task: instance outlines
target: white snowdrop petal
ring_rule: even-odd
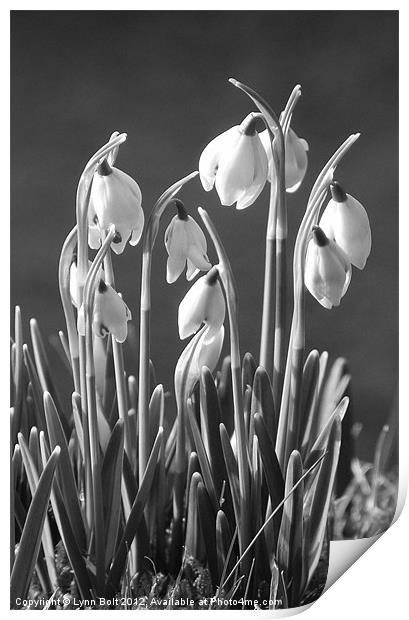
[[[174,283],[179,277],[183,271],[185,266],[186,260],[182,255],[178,253],[179,254],[169,255],[167,262],[167,272],[166,279],[169,284]]]
[[[99,249],[101,245],[100,233],[99,229],[95,226],[89,226],[88,231],[88,244],[91,249]]]
[[[212,373],[216,366],[220,356],[224,339],[224,328],[223,325],[217,329],[208,328],[204,333],[202,337],[196,358],[196,367],[199,379],[202,368],[206,366]]]
[[[188,258],[198,269],[206,271],[210,269],[211,265],[207,257],[200,248],[194,245],[190,245],[188,249],[187,256]]]
[[[187,264],[186,279],[189,281],[193,280],[199,272],[200,271],[192,262],[188,257],[187,261]]]
[[[252,137],[242,134],[234,149],[224,153],[221,158],[219,164],[216,177],[216,189],[222,205],[229,206],[236,202],[241,194],[252,184],[254,179],[255,161],[254,152],[252,144]]]
[[[178,325],[180,338],[183,340],[197,331],[202,323],[205,313],[205,304],[206,300],[205,295],[205,283],[203,277],[194,283],[180,303],[178,313]]]
[[[308,149],[308,145],[305,140],[301,140],[290,126],[287,136],[285,152],[285,168],[286,190],[289,194],[295,192],[300,186],[304,178],[308,164],[308,158],[307,153]]]
[[[231,147],[238,138],[239,137],[238,126],[235,126],[222,133],[211,141],[204,149],[199,159],[199,174],[202,185],[205,191],[209,191],[213,188],[217,170],[219,163],[219,156],[222,151]]]
[[[132,232],[132,243],[136,244],[139,240],[142,233],[144,222],[144,215],[141,205],[142,195],[139,186],[133,178],[113,166],[110,174],[102,175],[96,172],[93,179],[90,200],[90,213],[97,215],[99,227],[105,231],[110,225],[114,225],[116,230],[122,235],[122,242],[112,245],[113,250],[118,254],[122,253]],[[95,240],[90,241],[95,245]]]

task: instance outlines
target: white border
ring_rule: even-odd
[[[391,618],[402,618],[407,608],[407,551],[409,547],[409,509],[406,503],[400,518],[358,562],[306,612],[305,618],[344,620],[346,613],[353,614],[353,618],[361,617],[384,618],[386,614]],[[400,10],[400,108],[401,138],[400,161],[402,208],[400,212],[400,315],[403,319],[400,324],[400,372],[403,382],[408,375],[408,366],[403,354],[407,351],[408,278],[407,269],[408,191],[403,185],[406,181],[408,158],[406,145],[408,137],[408,117],[409,103],[407,94],[408,56],[407,42],[409,29],[408,10],[400,3],[390,4],[374,0],[370,3],[359,3],[346,0],[335,7],[333,3],[315,2],[308,4],[301,2],[285,2],[284,10]],[[2,52],[0,58],[3,91],[1,100],[2,136],[5,143],[9,135],[9,100],[6,93],[9,82],[9,10],[113,10],[170,10],[191,10],[193,3],[184,1],[166,2],[118,2],[114,5],[103,0],[85,3],[73,0],[69,3],[41,2],[33,6],[32,2],[10,2],[7,7],[1,9],[0,27]],[[403,505],[406,493],[409,468],[408,429],[408,413],[402,389],[400,393],[400,510]],[[1,150],[2,200],[2,219],[5,228],[9,230],[9,166],[8,149],[4,146]],[[1,367],[3,379],[8,373],[8,341],[9,303],[0,306],[0,317],[3,328]],[[241,10],[250,8],[248,3],[209,0],[194,8],[206,10]],[[1,246],[1,254],[3,269],[2,285],[9,291],[9,236],[4,232]],[[8,552],[3,554],[1,582],[4,589],[0,605],[8,614]],[[8,384],[7,379],[2,391],[4,403],[3,415],[8,424]],[[251,10],[271,10],[271,2],[251,2]],[[8,532],[8,512],[5,508],[2,512],[3,522],[3,532]],[[3,448],[4,472],[8,471],[8,447]],[[255,612],[230,612],[242,618]],[[278,617],[274,612],[258,612],[265,615]],[[221,614],[226,619],[226,612],[212,612],[212,616]],[[184,618],[193,617],[193,612],[185,612]],[[3,433],[6,442],[8,433]],[[145,612],[151,615],[159,612]]]

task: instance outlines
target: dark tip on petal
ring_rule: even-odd
[[[188,214],[184,206],[183,202],[179,199],[175,199],[174,202],[178,212],[178,218],[184,221],[188,220]]]
[[[340,203],[344,202],[347,200],[347,196],[345,192],[341,186],[337,181],[335,181],[330,184],[330,189],[332,197],[333,200]]]
[[[211,286],[215,285],[219,277],[219,272],[216,266],[213,266],[207,273],[205,277],[205,282],[210,286]]]
[[[117,244],[121,243],[122,241],[122,237],[120,233],[118,232],[116,232],[114,237],[113,238],[112,243]]]
[[[93,219],[93,223],[97,225],[98,225],[99,219],[98,221],[98,217],[96,214]]]
[[[313,226],[312,230],[315,243],[320,247],[323,247],[329,244],[329,240],[322,229],[318,226]]]
[[[108,159],[104,159],[99,165],[97,169],[98,174],[101,176],[108,176],[112,173],[112,169],[107,160]]]
[[[104,280],[100,279],[99,285],[98,288],[99,293],[103,294],[107,289],[107,285],[105,284]]]

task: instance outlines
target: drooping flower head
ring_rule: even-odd
[[[305,176],[308,164],[308,144],[306,140],[298,137],[294,130],[290,127],[287,134],[285,142],[285,180],[286,190],[289,194],[295,192],[300,186]],[[266,153],[269,162],[268,173],[268,180],[271,182],[272,175],[274,175],[274,164],[272,156],[271,141],[268,131],[265,130],[260,133],[260,138]]]
[[[334,240],[342,249],[346,254],[353,265],[360,269],[364,268],[371,249],[371,230],[367,212],[361,203],[353,197],[344,191],[338,182],[334,181],[330,186],[332,197],[322,215],[320,222],[320,226],[329,238]]]
[[[93,312],[92,328],[94,333],[99,337],[103,338],[109,333],[113,334],[117,342],[123,343],[127,337],[127,323],[132,317],[131,312],[121,297],[111,286],[100,280],[99,285],[95,293]],[[83,307],[82,305],[78,317],[78,330],[79,334],[85,336],[85,325]]]
[[[314,225],[313,230],[313,236],[308,245],[306,254],[304,279],[306,287],[310,292],[319,302],[323,306],[328,309],[339,305],[341,299],[347,291],[350,282],[352,269],[349,259],[341,248],[333,241],[328,238],[320,227]]]
[[[175,204],[179,213],[173,217],[165,233],[164,241],[169,257],[167,261],[167,283],[173,283],[178,279],[187,263],[186,279],[190,281],[196,276],[199,270],[207,271],[212,267],[207,256],[207,243],[204,233],[196,222],[186,211],[183,204],[179,199],[175,199]]]
[[[190,394],[194,386],[199,379],[202,367],[206,366],[213,372],[219,359],[224,339],[225,302],[219,281],[218,267],[213,267],[208,273],[197,280],[185,296],[179,307],[178,319],[180,339],[184,339],[195,333],[195,335],[181,354],[175,370],[175,388],[178,399],[183,390],[186,394]]]
[[[245,118],[241,124],[231,128],[215,138],[204,148],[199,160],[199,169],[200,177],[204,190],[209,191],[215,186],[222,205],[230,206],[236,203],[236,209],[243,209],[253,204],[263,189],[267,179],[267,157],[255,127],[258,118],[251,113]]]
[[[225,301],[218,278],[218,272],[217,267],[213,267],[208,273],[197,280],[189,290],[179,305],[178,317],[179,335],[182,340],[197,332],[203,322],[211,329],[216,330],[220,329],[224,321],[225,315]]]
[[[141,205],[142,198],[141,191],[137,183],[129,175],[110,164],[106,158],[100,164],[93,178],[88,215],[89,229],[89,244],[91,248],[98,249],[101,244],[101,231],[107,230],[112,223],[115,227],[116,234],[111,247],[117,255],[122,253],[129,238],[131,245],[137,245],[142,233],[144,222],[144,215]]]

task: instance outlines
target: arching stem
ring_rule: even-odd
[[[149,445],[149,399],[150,395],[149,384],[150,338],[151,290],[151,277],[152,253],[159,227],[160,218],[170,201],[187,182],[195,177],[199,173],[195,171],[180,180],[167,189],[156,202],[152,210],[144,231],[142,265],[141,288],[140,324],[139,384],[138,405],[138,423],[139,427],[138,450],[139,480],[142,480],[148,459]]]
[[[266,243],[262,321],[260,345],[260,365],[266,369],[272,381],[276,410],[279,410],[281,399],[285,360],[286,297],[286,272],[287,220],[285,178],[285,138],[278,118],[266,101],[254,90],[231,77],[230,82],[249,96],[263,115],[265,119],[271,142],[274,172],[271,176],[270,204],[266,234]],[[273,307],[275,316],[274,323],[274,333],[272,329],[273,321]]]
[[[338,149],[323,168],[312,189],[304,216],[298,232],[295,244],[293,263],[294,293],[294,306],[289,344],[280,414],[276,449],[279,460],[284,472],[290,454],[293,449],[297,449],[300,417],[299,407],[300,403],[302,370],[304,361],[305,339],[305,300],[304,277],[305,258],[307,246],[312,226],[318,222],[319,214],[333,176],[335,169],[360,134],[352,134]]]

